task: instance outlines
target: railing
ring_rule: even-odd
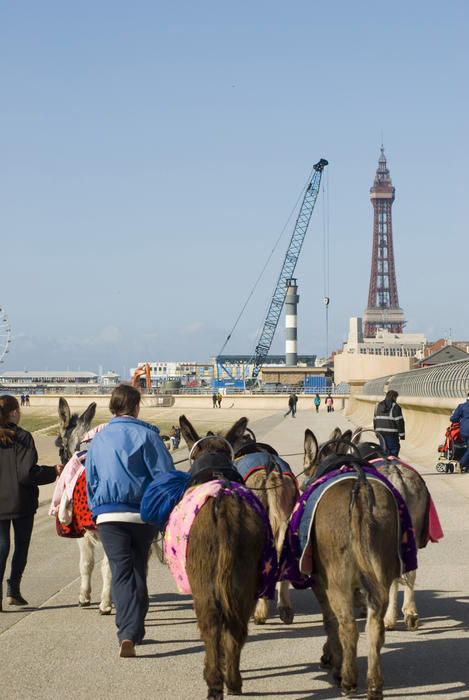
[[[420,369],[412,370],[389,376],[371,380],[363,386],[363,395],[382,395],[388,390],[393,389],[401,396],[408,396],[434,398],[462,398],[466,396],[469,390],[469,359],[464,359]]]
[[[242,395],[275,394],[286,394],[295,393],[298,395],[313,395],[317,392],[321,396],[327,396],[327,394],[336,395],[347,395],[351,392],[348,383],[341,383],[336,386],[315,388],[301,386],[293,385],[283,385],[276,387],[268,387],[262,386],[258,388],[250,389],[244,389],[241,387],[226,387],[220,391],[230,395],[237,394]],[[211,396],[213,393],[213,389],[205,387],[182,387],[178,389],[168,389],[167,392],[173,395],[206,395]]]

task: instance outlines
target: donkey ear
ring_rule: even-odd
[[[319,448],[317,440],[314,434],[310,429],[305,429],[304,448],[304,463],[305,467],[312,466],[316,461]]]
[[[190,422],[184,415],[179,416],[179,425],[181,430],[181,434],[190,450],[193,444],[199,440],[199,436],[193,426]]]
[[[63,431],[69,425],[71,415],[69,405],[66,399],[60,396],[59,401],[58,412],[60,424],[60,427]]]
[[[342,433],[339,427],[336,427],[331,433],[329,439],[331,441],[336,441],[341,439],[342,437]],[[331,453],[332,452],[336,453],[340,448],[340,443],[335,443],[337,444],[330,445],[327,450],[324,454],[324,456]]]
[[[242,417],[228,430],[225,436],[226,440],[233,446],[245,433],[248,421],[248,418]]]
[[[77,424],[82,432],[85,433],[90,429],[92,420],[93,420],[96,410],[97,404],[94,402],[92,402],[83,413],[79,418]]]
[[[343,432],[341,437],[343,441],[351,442],[352,438],[352,431],[351,429],[347,429],[347,430]]]

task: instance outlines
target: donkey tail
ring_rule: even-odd
[[[388,595],[388,591],[376,573],[382,568],[381,558],[377,549],[381,544],[378,537],[379,526],[373,513],[374,504],[370,496],[370,485],[364,481],[358,480],[351,498],[350,510],[351,542],[353,551],[360,573],[361,586],[365,594],[367,605],[377,612],[382,605],[383,597]]]
[[[216,518],[216,524],[218,543],[218,554],[215,578],[213,582],[216,605],[225,625],[238,643],[243,644],[247,634],[248,620],[255,602],[256,589],[258,584],[258,557],[253,556],[251,563],[246,556],[246,547],[250,555],[255,553],[249,551],[249,523],[255,515],[242,499],[235,497],[224,495],[220,502]],[[246,605],[250,601],[251,608],[246,615]]]
[[[295,481],[289,476],[272,470],[268,475],[266,481],[267,508],[278,555],[281,551],[289,519],[296,501],[297,491]]]

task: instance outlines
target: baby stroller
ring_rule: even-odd
[[[466,445],[460,435],[460,426],[459,422],[455,422],[448,427],[445,433],[445,442],[438,447],[439,459],[436,468],[438,472],[447,473],[453,473],[456,468],[459,472],[461,471],[459,462],[466,449]]]

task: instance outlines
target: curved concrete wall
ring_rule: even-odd
[[[406,440],[402,443],[401,452],[404,459],[413,460],[430,465],[438,461],[438,445],[444,442],[444,435],[449,423],[449,416],[459,402],[464,402],[464,397],[459,400],[444,398],[419,398],[400,396],[398,402],[402,409],[406,427]],[[352,422],[358,426],[372,428],[374,409],[376,403],[382,400],[384,396],[374,396],[354,395],[347,403],[345,414]]]

